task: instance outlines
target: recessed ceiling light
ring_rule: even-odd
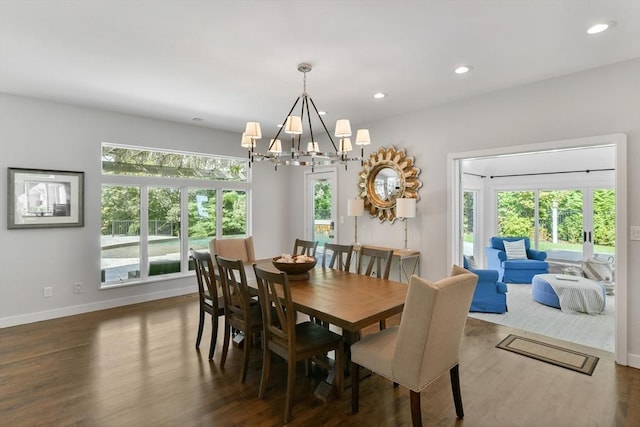
[[[464,74],[470,72],[472,69],[472,67],[468,65],[463,65],[458,67],[453,71],[457,74]]]
[[[385,93],[379,92],[377,93],[376,93],[372,96],[376,99],[381,99],[386,97],[387,95]]]
[[[280,123],[276,125],[278,128],[282,128],[283,126],[284,125]]]
[[[608,29],[612,28],[615,24],[616,23],[612,21],[607,23],[602,23],[596,24],[587,29],[587,34],[591,35],[600,33],[605,31]]]
[[[322,116],[326,115],[328,113],[325,111],[319,111],[318,114]]]

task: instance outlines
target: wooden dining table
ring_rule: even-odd
[[[290,280],[291,297],[295,310],[341,328],[347,347],[359,338],[362,329],[402,312],[408,287],[406,283],[383,279],[324,267],[316,265],[309,273],[309,278],[301,280]],[[247,282],[252,291],[257,293],[257,284],[252,264],[246,264]],[[327,384],[330,380],[316,388],[316,395],[324,401],[330,388]],[[271,271],[278,272],[270,260],[255,261],[260,268]]]
[[[309,273],[309,278],[302,280],[290,280],[291,295],[294,307],[298,311],[351,332],[357,332],[366,327],[394,315],[402,312],[408,287],[406,283],[383,279],[324,267],[316,266]],[[246,269],[248,285],[253,291],[257,292],[257,285],[254,274],[252,264],[247,264]],[[269,260],[255,261],[259,267],[270,271],[279,272]]]

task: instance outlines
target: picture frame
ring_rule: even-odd
[[[84,227],[84,172],[40,169],[14,168],[9,167],[8,172],[7,215],[8,229],[44,228],[59,227]]]

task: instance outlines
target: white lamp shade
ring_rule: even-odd
[[[412,218],[416,216],[416,198],[397,198],[396,201],[396,217],[403,218]]]
[[[281,141],[278,139],[275,140],[271,139],[270,141],[270,145],[268,151],[274,153],[280,153],[282,152],[282,148]]]
[[[358,145],[368,145],[371,143],[369,131],[368,129],[359,129],[358,131],[357,129],[355,144]]]
[[[352,135],[350,123],[348,119],[339,119],[336,123],[335,132],[335,136],[338,137],[342,138],[344,137],[348,137]]]
[[[319,144],[316,142],[309,142],[307,146],[307,152],[319,152]]]
[[[347,204],[347,216],[360,216],[363,214],[364,210],[364,200],[362,199],[348,199]]]
[[[246,136],[246,132],[243,132],[241,142],[241,146],[244,148],[255,148],[256,144],[256,142],[253,138]]]
[[[261,131],[260,124],[259,122],[247,122],[245,131],[244,135],[247,137],[254,139],[261,139],[262,137]]]
[[[351,142],[349,138],[342,138],[340,142],[340,150],[338,151],[345,153],[353,150]]]
[[[287,120],[285,124],[285,130],[284,128],[285,133],[290,134],[302,134],[302,124],[301,117],[299,116],[288,116]]]

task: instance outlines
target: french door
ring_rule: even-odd
[[[335,170],[309,173],[305,175],[306,186],[305,217],[305,238],[319,242],[318,247],[318,253],[324,253],[324,244],[327,242],[334,243],[337,239],[335,221],[337,214],[337,184],[336,186],[337,175]]]
[[[615,190],[606,188],[584,188],[580,189],[505,191],[497,191],[497,228],[499,236],[510,236],[519,235],[532,237],[532,247],[546,251],[549,259],[561,262],[578,262],[595,254],[605,258],[613,257],[615,253]]]

